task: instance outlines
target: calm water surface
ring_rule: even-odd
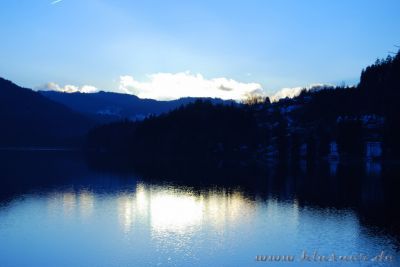
[[[193,186],[171,183],[147,182],[137,175],[97,172],[89,169],[79,157],[68,155],[17,155],[3,157],[1,168],[2,181],[0,213],[0,266],[30,267],[41,266],[200,266],[400,266],[397,237],[383,226],[365,223],[357,208],[308,204],[295,195],[287,198],[260,190],[256,192],[237,186]],[[321,255],[349,256],[361,253],[371,258],[382,253],[393,257],[393,261],[377,262],[370,261],[314,263],[300,261],[303,251],[311,255],[316,251]],[[255,260],[257,255],[279,255],[294,256],[294,263],[259,262]]]

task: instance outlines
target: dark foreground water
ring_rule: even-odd
[[[48,152],[2,152],[0,167],[1,186],[0,193],[0,267],[113,266],[117,267],[132,266],[400,266],[400,260],[397,213],[397,165],[368,162],[346,165],[335,162],[320,164],[316,167],[301,161],[295,166],[270,166],[268,173],[240,186],[236,183],[212,185],[193,185],[187,182],[164,183],[136,174],[95,171],[88,167],[82,157],[74,153]]]

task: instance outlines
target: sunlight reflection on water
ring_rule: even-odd
[[[202,224],[205,224],[222,229],[226,223],[233,224],[244,216],[249,216],[254,210],[255,206],[253,202],[246,200],[244,196],[239,192],[230,192],[232,193],[210,191],[197,193],[197,194],[187,189],[182,189],[156,186],[148,187],[142,184],[138,184],[135,191],[129,193],[125,192],[118,195],[118,215],[124,232],[129,233],[136,219],[144,222],[148,221],[153,237],[165,234],[187,234],[194,231],[199,230]]]
[[[311,251],[317,248],[320,253],[350,254],[359,252],[374,254],[384,250],[397,255],[390,238],[386,236],[377,235],[361,226],[357,216],[352,210],[323,209],[300,206],[297,200],[282,202],[272,197],[266,200],[249,198],[241,190],[213,189],[194,190],[190,188],[139,183],[133,187],[112,193],[97,193],[88,189],[57,191],[40,195],[32,194],[16,199],[5,208],[0,209],[0,235],[1,241],[0,259],[11,264],[2,266],[196,266],[245,266],[260,265],[253,259],[257,255],[269,253],[276,255],[287,254],[299,256],[303,249]],[[298,262],[287,266],[304,266]],[[346,266],[359,266],[359,264],[346,264]],[[24,257],[15,257],[23,252]],[[77,255],[72,258],[65,255]]]

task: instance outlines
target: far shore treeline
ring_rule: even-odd
[[[269,161],[290,161],[302,159],[312,161],[323,159],[345,160],[362,159],[375,160],[400,159],[400,53],[382,60],[378,60],[372,65],[362,71],[359,84],[354,87],[345,86],[316,88],[302,91],[300,95],[294,98],[288,98],[272,103],[268,98],[254,97],[243,103],[216,104],[206,100],[201,100],[181,106],[170,112],[155,116],[151,116],[141,121],[132,121],[126,120],[95,127],[88,134],[85,147],[92,159],[98,160],[104,164],[111,161],[130,166],[148,166],[154,168],[166,166],[213,166],[217,168],[232,167],[255,167],[264,165]]]

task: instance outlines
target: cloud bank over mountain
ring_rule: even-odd
[[[46,84],[37,88],[40,90],[48,90],[61,92],[70,93],[74,93],[78,92],[85,93],[94,93],[99,91],[96,87],[89,85],[80,86],[70,85],[60,86],[59,84],[52,82],[50,82]]]
[[[195,74],[188,72],[170,73],[158,73],[147,75],[147,81],[138,81],[132,76],[127,75],[120,77],[119,90],[122,92],[136,95],[141,98],[150,98],[160,100],[171,100],[189,96],[192,97],[207,97],[220,98],[226,100],[230,99],[237,100],[241,100],[249,94],[262,90],[261,84],[253,82],[251,83],[245,83],[224,77],[208,79],[200,74]]]
[[[208,79],[201,74],[194,74],[187,71],[176,73],[158,73],[147,75],[146,81],[140,81],[129,75],[119,76],[118,88],[116,92],[135,95],[143,99],[168,100],[173,100],[185,97],[204,97],[219,98],[225,100],[231,100],[242,101],[250,97],[255,95],[259,97],[269,97],[271,101],[277,101],[280,99],[297,97],[303,90],[316,90],[334,86],[329,84],[312,84],[308,86],[302,86],[282,89],[272,93],[267,93],[260,83],[254,82],[247,83],[224,77]],[[37,88],[39,90],[48,90],[69,93],[94,93],[99,91],[95,86],[89,85],[80,86],[72,85],[66,85],[62,86],[54,82],[50,82]]]

